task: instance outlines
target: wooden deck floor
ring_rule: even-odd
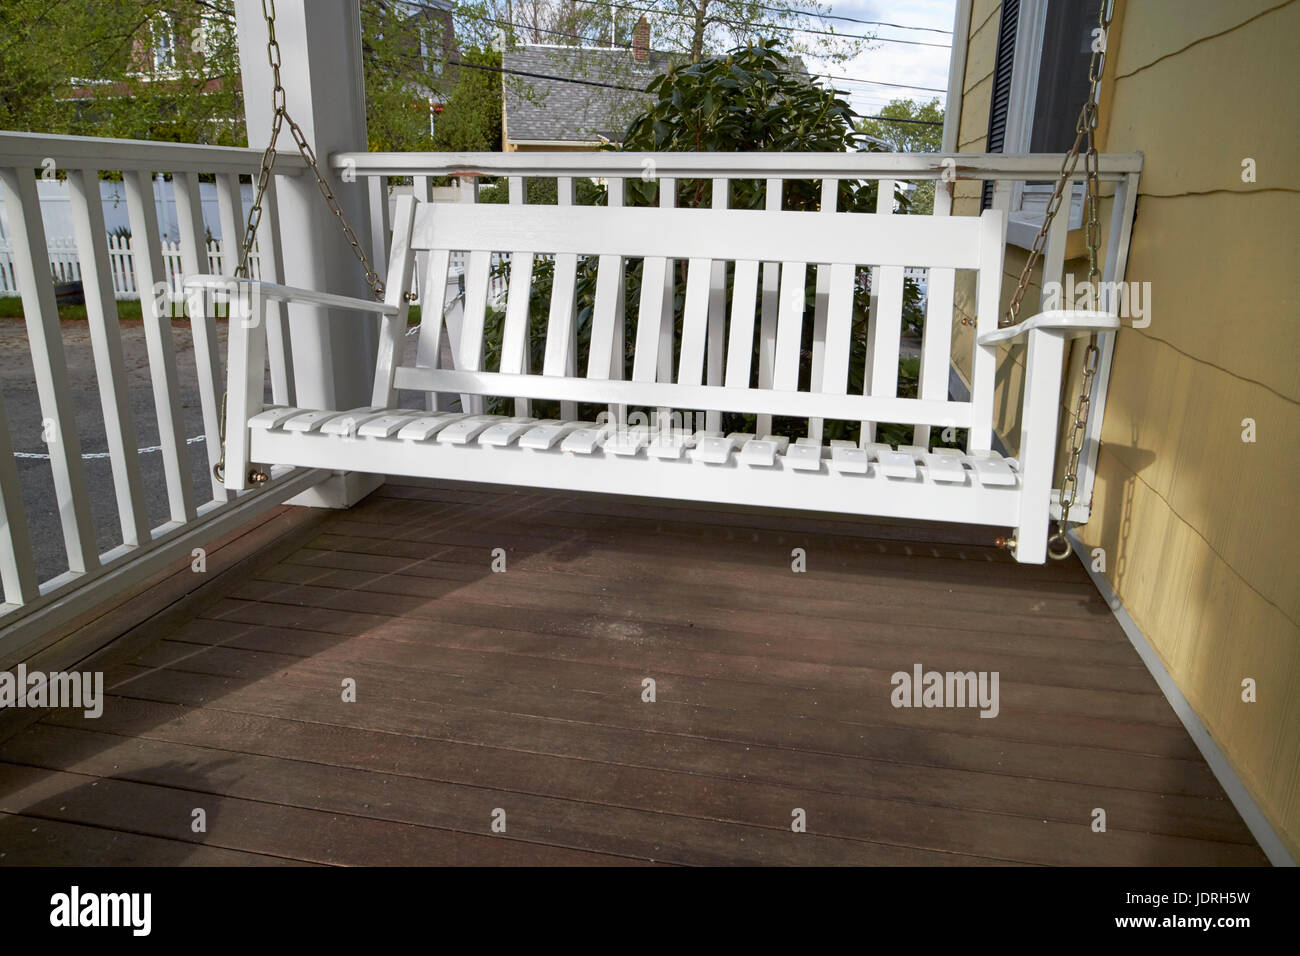
[[[0,863],[443,864],[1264,864],[1266,860],[1077,562],[1024,568],[982,542],[984,533],[637,504],[613,498],[432,484],[388,485],[353,510],[320,516],[270,558],[248,561],[178,619],[138,627],[131,657],[108,666],[103,716],[56,711],[0,742]],[[894,709],[890,676],[918,664],[927,670],[998,671],[1001,712],[992,720],[971,709]],[[791,550],[806,549],[807,573],[791,572]],[[1091,831],[1094,807],[1106,810],[1106,833]],[[795,809],[806,811],[807,832],[791,832]],[[504,550],[506,572],[489,569],[496,548]],[[195,809],[205,811],[206,833],[192,832]],[[655,702],[642,701],[644,679],[655,680]],[[345,680],[356,681],[356,702],[342,700]],[[506,832],[491,829],[504,810]]]

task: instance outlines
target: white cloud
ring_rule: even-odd
[[[926,101],[936,97],[944,103],[947,89],[951,38],[956,0],[839,0],[831,3],[831,14],[917,27],[926,27],[945,32],[927,32],[833,20],[837,30],[853,33],[872,33],[880,39],[854,59],[841,64],[834,64],[807,57],[810,71],[858,80],[877,80],[898,84],[915,84],[933,89],[903,89],[857,82],[841,82],[836,87],[848,94],[849,102],[857,112],[870,115],[894,98],[908,98]],[[887,42],[889,38],[945,45],[940,47]]]

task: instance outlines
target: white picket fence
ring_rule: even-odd
[[[130,236],[108,235],[109,268],[116,300],[140,298]],[[47,243],[50,274],[56,283],[81,281],[81,269],[75,240],[71,238],[50,238]],[[179,242],[163,241],[161,251],[169,290],[174,295],[180,296],[182,279],[181,251]],[[7,240],[0,240],[0,296],[19,295],[11,245]],[[216,273],[223,272],[224,259],[221,240],[208,240],[206,249],[209,271]],[[260,263],[255,245],[250,261],[250,272],[254,278],[260,278]]]
[[[107,236],[109,267],[116,300],[140,299],[130,237],[120,234]],[[56,283],[81,281],[81,271],[75,239],[69,238],[52,238],[47,241],[50,274]],[[181,292],[182,275],[180,246],[178,242],[162,241],[162,255],[168,286],[172,295],[179,296]],[[0,296],[16,296],[20,294],[16,278],[12,249],[8,240],[0,239]],[[224,257],[221,240],[211,239],[206,244],[208,268],[211,273],[223,273]],[[490,283],[490,301],[495,307],[504,302],[507,279],[494,271],[501,257],[493,254],[494,273]],[[463,273],[465,254],[459,253],[451,256],[451,274],[454,279]],[[250,260],[250,272],[253,278],[261,278],[259,255],[255,244]],[[414,289],[418,292],[424,285],[417,273]]]

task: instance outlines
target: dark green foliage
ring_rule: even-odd
[[[739,48],[696,64],[676,67],[649,84],[655,99],[649,109],[631,123],[619,148],[627,151],[796,152],[839,152],[880,149],[866,141],[855,126],[853,112],[834,92],[817,86],[805,75],[794,71],[774,43]],[[848,392],[862,394],[870,304],[866,270],[859,270],[854,303]],[[553,263],[541,259],[535,264],[531,292],[532,368],[541,368]],[[579,260],[577,302],[578,369],[585,370],[596,285],[596,259]],[[641,260],[626,261],[624,371],[630,378],[641,283]],[[876,181],[839,181],[837,207],[840,211],[871,212],[876,208]],[[809,269],[799,387],[807,388],[812,377],[813,316],[816,294],[815,269]],[[782,199],[784,209],[814,211],[820,208],[821,181],[787,180]],[[762,209],[767,202],[764,181],[732,181],[726,203],[733,209]],[[676,204],[682,208],[713,205],[711,180],[677,180]],[[625,179],[625,203],[634,207],[659,204],[659,179]],[[904,291],[904,334],[919,332],[923,319],[918,291],[909,279]],[[685,263],[677,263],[674,292],[677,342],[680,338],[685,290]],[[857,439],[859,422],[826,421],[824,437]],[[493,315],[488,319],[489,369],[499,354],[502,315]],[[901,366],[899,395],[916,396],[916,359]],[[754,415],[726,414],[723,421],[724,431],[754,431]],[[881,425],[878,439],[895,443],[910,441],[912,428]],[[807,420],[775,420],[774,431],[794,437],[806,434]],[[529,184],[529,202],[554,200],[542,197],[543,184]],[[908,197],[900,190],[894,196],[899,212],[908,213]],[[505,185],[494,188],[486,201],[505,201]],[[605,186],[593,187],[595,204],[605,204]],[[758,361],[752,362],[753,384],[757,385]],[[583,408],[583,416],[594,416],[600,409]],[[539,414],[557,414],[555,409],[541,408]]]

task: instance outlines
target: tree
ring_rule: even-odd
[[[243,144],[242,109],[232,0],[173,0],[164,7],[147,0],[98,0],[94,4],[72,0],[7,0],[0,8],[0,128],[230,145]]]
[[[831,7],[816,0],[784,0],[780,4],[745,0],[636,0],[630,3],[607,0],[472,0],[457,5],[457,34],[488,45],[498,34],[508,43],[543,43],[565,45],[628,46],[635,23],[644,15],[651,25],[654,49],[686,55],[693,62],[736,46],[777,38],[793,54],[806,54],[838,63],[851,58],[866,48],[865,27],[847,32],[839,28],[844,25],[829,17]]]
[[[465,49],[460,54],[451,91],[435,122],[432,139],[432,149],[442,151],[500,151],[502,138],[502,86],[500,73],[501,53],[491,50]]]
[[[630,124],[618,149],[630,151],[771,151],[775,152],[881,150],[855,127],[856,115],[834,91],[815,84],[808,75],[797,71],[773,41],[674,67],[650,83],[651,105]],[[871,293],[864,270],[855,287],[848,388],[851,393],[862,393]],[[541,367],[553,274],[551,261],[536,262],[530,288],[532,368]],[[582,355],[588,347],[598,268],[595,259],[580,259],[576,287],[578,353]],[[624,288],[626,329],[625,375],[629,377],[639,309],[642,263],[628,261]],[[876,205],[877,181],[839,181],[837,207],[841,211],[873,212]],[[820,208],[820,182],[791,179],[784,184],[783,209],[815,211]],[[732,180],[727,205],[739,209],[760,209],[766,205],[765,182]],[[625,204],[636,206],[658,205],[659,180],[629,177],[624,180]],[[678,180],[676,204],[685,208],[712,204],[710,180]],[[923,318],[916,287],[909,279],[904,290],[904,323],[911,329],[920,329]],[[805,388],[811,376],[813,321],[809,314],[803,324],[800,379]],[[686,279],[685,262],[673,279],[678,342]],[[900,395],[916,394],[917,362],[912,360],[900,369]],[[500,345],[504,315],[490,315],[486,334],[490,356]],[[825,422],[826,438],[856,438],[859,423]],[[723,431],[754,431],[754,417],[728,414],[723,417]],[[906,445],[912,429],[882,424],[879,440]],[[797,437],[806,433],[806,420],[782,419],[775,427],[779,434]],[[816,300],[816,270],[809,270],[805,307],[811,312]],[[909,209],[907,194],[896,190],[895,200],[904,214]],[[558,409],[537,402],[534,414],[558,415]],[[595,416],[597,408],[580,409],[580,414]],[[603,205],[606,197],[597,194],[592,204]]]
[[[895,99],[878,111],[878,115],[894,120],[861,119],[857,127],[861,133],[887,143],[892,152],[937,152],[941,150],[944,111],[936,97],[927,103],[906,99]],[[928,214],[932,211],[935,185],[932,180],[918,183],[912,195],[913,208],[917,213]]]

